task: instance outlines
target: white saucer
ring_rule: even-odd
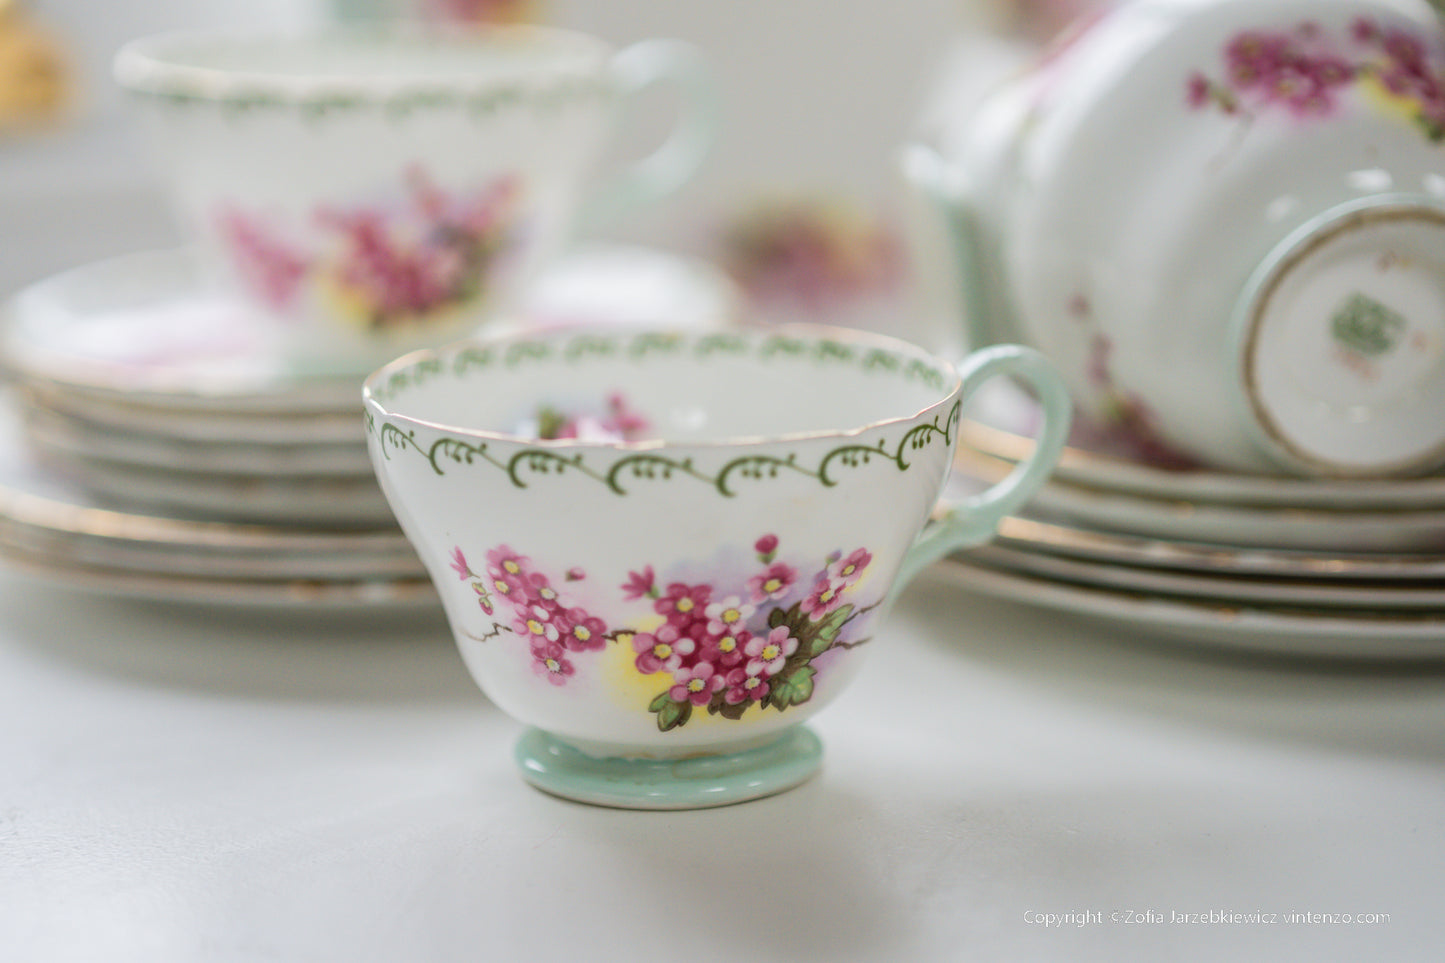
[[[222,473],[199,473],[130,466],[52,453],[41,461],[45,468],[67,478],[109,506],[134,511],[196,519],[316,527],[374,527],[392,523],[394,518],[374,476],[290,478]]]
[[[183,249],[134,253],[89,264],[53,276],[23,289],[6,305],[0,355],[19,378],[95,399],[190,412],[344,412],[359,409],[359,378],[297,378],[280,360],[274,324],[208,289],[196,259]]]
[[[316,610],[346,610],[406,608],[440,609],[432,582],[426,577],[389,577],[306,579],[266,579],[214,578],[146,572],[63,560],[0,543],[0,559],[10,568],[33,577],[100,594],[174,604]]]
[[[1336,510],[1425,509],[1445,510],[1445,475],[1402,479],[1312,479],[1251,475],[1199,469],[1182,470],[1162,467],[1102,450],[1100,439],[1091,439],[1092,448],[1076,440],[1064,452],[1053,475],[1055,480],[1101,491],[1149,498],[1238,507],[1318,509]],[[1034,401],[1002,381],[988,386],[979,411],[961,428],[961,445],[1008,461],[1017,461],[1032,452],[1031,427],[1036,418]]]
[[[23,404],[21,413],[27,438],[35,450],[78,461],[197,473],[227,473],[287,478],[308,477],[368,477],[374,474],[365,448],[352,443],[245,443],[174,437],[110,425],[49,405]]]
[[[1344,610],[1348,613],[1376,613],[1445,612],[1445,577],[1424,583],[1402,582],[1357,582],[1264,578],[1251,575],[1206,574],[1156,569],[1069,558],[997,545],[986,545],[963,554],[972,563],[1019,574],[1040,576],[1057,581],[1159,596],[1209,600],[1240,605],[1259,604],[1303,609]]]
[[[306,375],[292,370],[281,354],[275,323],[255,316],[207,284],[197,258],[187,248],[134,253],[78,267],[26,287],[5,306],[0,356],[20,379],[96,406],[120,403],[131,418],[148,409],[194,419],[209,415],[346,415],[360,411],[360,376]],[[511,320],[498,326],[657,324],[699,326],[734,322],[742,298],[721,270],[701,261],[639,246],[597,245],[579,248],[542,273],[525,292]]]
[[[1170,598],[1089,586],[1074,585],[1047,578],[992,569],[953,556],[929,570],[928,578],[938,578],[961,589],[1090,619],[1109,626],[1164,639],[1190,642],[1211,648],[1257,654],[1375,660],[1439,660],[1445,657],[1445,616],[1438,612],[1393,616],[1275,608],[1209,601]]]
[[[416,604],[434,599],[422,564],[394,522],[368,529],[330,530],[199,521],[106,509],[94,498],[39,466],[21,442],[17,417],[8,405],[0,405],[0,558],[27,570],[65,582],[119,594],[162,599],[277,605],[367,604],[371,605]]]
[[[999,546],[1090,561],[1152,569],[1263,578],[1361,582],[1376,581],[1426,582],[1445,580],[1445,554],[1314,553],[1301,551],[1231,547],[1197,542],[1142,538],[1016,516],[1002,519],[996,541]]]

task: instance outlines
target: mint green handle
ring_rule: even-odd
[[[1008,476],[985,491],[943,507],[906,554],[897,583],[900,587],[924,568],[953,551],[982,544],[993,537],[1001,520],[1022,505],[1042,484],[1055,465],[1067,440],[1073,405],[1064,382],[1052,364],[1034,349],[1016,345],[996,345],[970,354],[959,367],[962,378],[961,397],[965,404],[987,381],[1000,376],[1015,376],[1035,391],[1041,406],[1043,421],[1032,455],[1017,464]]]
[[[663,84],[677,88],[682,102],[670,134],[656,150],[616,175],[596,191],[583,212],[581,222],[584,228],[604,227],[630,211],[665,198],[687,183],[713,148],[717,136],[719,104],[714,78],[703,54],[695,46],[678,40],[656,39],[637,42],[615,54],[610,65],[625,105],[645,90]]]

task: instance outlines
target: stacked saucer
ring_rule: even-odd
[[[995,543],[958,555],[946,567],[952,575],[980,591],[1213,645],[1264,652],[1376,658],[1445,658],[1445,476],[1399,479],[1300,479],[1237,474],[1149,462],[1137,447],[1126,451],[1113,439],[1077,433],[1050,480],[1020,515],[1006,520]],[[1030,450],[1031,401],[1015,392],[996,393],[962,429],[956,485],[997,479]]]
[[[0,330],[0,355],[9,383],[0,404],[0,556],[22,568],[112,593],[212,603],[291,605],[392,605],[435,601],[424,571],[396,524],[369,465],[360,402],[360,376],[300,375],[285,368],[265,326],[206,284],[189,252],[173,250],[134,254],[74,269],[31,286],[9,301]],[[734,310],[734,289],[706,266],[656,251],[621,246],[580,250],[543,276],[524,300],[513,325],[654,323],[661,314],[678,324],[723,324]]]
[[[29,442],[41,463],[113,507],[232,522],[373,526],[391,518],[366,460],[356,377],[297,378],[282,370],[267,336],[272,327],[255,323],[235,304],[209,292],[191,259],[178,252],[147,252],[74,269],[25,289],[11,302],[2,345]]]

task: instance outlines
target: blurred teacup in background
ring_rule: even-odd
[[[649,40],[621,50],[585,34],[531,26],[450,27],[395,23],[325,26],[302,33],[181,32],[134,40],[116,55],[117,82],[138,97],[169,173],[181,219],[214,277],[275,323],[286,355],[299,373],[364,373],[407,349],[453,339],[504,313],[522,286],[586,223],[597,223],[668,194],[689,179],[712,145],[715,122],[710,79],[695,49],[679,43]],[[653,154],[604,180],[595,169],[629,97],[657,83],[677,85],[683,102],[671,134]]]
[[[1033,344],[1061,366],[1082,416],[1103,430],[1132,434],[1155,460],[1254,472],[1333,476],[1417,475],[1445,464],[1445,110],[1445,28],[1425,0],[1132,0],[1073,31],[1025,73],[1005,82],[926,147],[916,145],[908,163],[914,182],[949,209],[974,343],[1018,339]]]
[[[368,378],[365,389],[370,454],[383,490],[436,584],[467,667],[494,704],[531,728],[517,751],[524,777],[548,791],[596,803],[642,808],[708,807],[781,791],[807,778],[820,762],[817,738],[797,726],[847,685],[872,644],[898,585],[948,552],[990,540],[1002,518],[1036,490],[1058,457],[1070,418],[1067,392],[1050,365],[1029,349],[1003,345],[977,352],[957,368],[904,341],[842,329],[796,325],[736,331],[577,331],[466,342],[401,358]],[[963,406],[981,386],[1001,376],[1019,376],[1040,394],[1045,415],[1036,452],[999,484],[933,512],[953,460]]]

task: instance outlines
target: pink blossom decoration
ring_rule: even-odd
[[[762,573],[749,580],[748,584],[752,599],[756,602],[779,599],[786,595],[798,579],[797,570],[782,562],[775,562]]]
[[[753,674],[770,677],[775,675],[783,668],[787,658],[797,650],[800,641],[791,635],[790,629],[786,626],[776,626],[767,635],[753,638],[748,642],[745,651],[751,660],[747,666],[747,671]]]
[[[706,638],[699,654],[703,659],[725,668],[735,665],[744,658],[745,648],[753,636],[747,629]]]
[[[727,690],[724,696],[726,702],[730,705],[737,705],[751,701],[759,701],[769,693],[770,687],[767,680],[743,667],[738,667],[729,672],[726,677]]]
[[[655,578],[653,567],[648,564],[641,573],[629,571],[629,580],[621,587],[626,600],[631,601],[645,596],[656,597]]]
[[[558,628],[551,620],[551,612],[540,606],[535,606],[530,609],[517,612],[514,621],[514,632],[533,641],[544,639],[549,642],[557,642],[560,636]]]
[[[705,606],[704,614],[707,619],[707,632],[715,636],[723,636],[741,628],[757,609],[754,605],[744,603],[739,596],[729,596],[720,601]]]
[[[827,574],[839,587],[840,591],[855,584],[862,576],[872,560],[871,553],[863,548],[859,548],[847,556],[830,565],[827,570]]]
[[[753,544],[767,571],[749,578],[744,570],[716,580],[669,583],[661,593],[653,566],[631,571],[619,591],[626,601],[637,603],[648,631],[625,628],[610,632],[604,619],[570,597],[570,581],[554,583],[526,557],[504,544],[487,551],[487,576],[473,572],[460,546],[453,547],[449,559],[452,568],[481,597],[483,611],[491,613],[488,585],[508,615],[495,617],[489,633],[470,636],[482,643],[507,633],[525,641],[534,673],[560,687],[579,674],[578,653],[601,652],[617,642],[630,647],[634,669],[643,676],[667,675],[667,682],[646,706],[663,732],[686,725],[697,709],[728,720],[740,720],[751,707],[782,712],[813,699],[818,657],[832,649],[851,649],[870,640],[858,637],[858,618],[878,606],[878,600],[864,607],[845,599],[874,560],[867,548],[833,552],[821,561],[806,598],[789,600],[800,582],[798,568],[776,559],[779,545],[775,535],[765,535]]]
[[[710,602],[711,587],[705,584],[691,586],[681,583],[672,583],[667,588],[666,592],[654,605],[655,611],[667,617],[669,621],[684,629],[694,621],[703,618],[707,606]]]
[[[533,669],[536,674],[554,685],[560,686],[565,684],[566,678],[575,674],[575,666],[566,658],[563,647],[555,643],[547,643],[542,645],[532,647]]]
[[[1300,120],[1334,115],[1344,93],[1357,85],[1371,81],[1384,89],[1432,142],[1445,141],[1445,79],[1439,67],[1440,45],[1431,49],[1421,37],[1399,29],[1387,29],[1368,17],[1357,18],[1343,37],[1333,37],[1313,20],[1300,23],[1291,29],[1273,31],[1247,30],[1232,37],[1223,50],[1223,78],[1215,79],[1198,70],[1186,78],[1186,102],[1194,110],[1216,105],[1225,115],[1250,115],[1279,107]]]
[[[585,609],[575,608],[567,611],[564,616],[558,619],[559,631],[562,635],[564,645],[572,651],[599,650],[606,647],[607,640],[607,627],[601,619],[591,615]]]
[[[683,668],[674,673],[674,685],[668,692],[673,701],[680,703],[686,701],[695,706],[703,706],[710,702],[714,694],[726,684],[723,676],[716,673],[714,667],[709,663],[703,662],[692,666]]]
[[[809,615],[815,621],[820,620],[839,606],[842,602],[841,587],[823,574],[816,580],[812,592],[801,602],[801,610]]]
[[[685,656],[691,655],[695,648],[695,642],[691,638],[680,635],[674,625],[663,625],[654,633],[636,633],[633,637],[633,646],[637,655],[635,661],[638,671],[646,676],[661,671],[674,672],[679,669]]]
[[[311,267],[309,259],[266,231],[255,217],[239,210],[225,210],[219,217],[220,234],[234,256],[242,281],[264,305],[278,312],[287,310],[296,299]]]
[[[502,545],[487,553],[487,560],[490,568],[507,575],[520,576],[527,572],[528,560],[516,553],[506,546]]]

